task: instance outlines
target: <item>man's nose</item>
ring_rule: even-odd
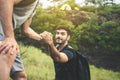
[[[61,34],[57,34],[57,37],[61,37]]]

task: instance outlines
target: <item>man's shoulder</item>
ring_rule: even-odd
[[[73,49],[73,47],[69,45],[67,45],[66,44],[65,49]]]
[[[65,45],[67,46],[63,49],[66,51],[68,51],[72,53],[75,53],[75,49],[71,46],[69,45]]]

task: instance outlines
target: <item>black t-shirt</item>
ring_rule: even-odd
[[[64,49],[63,49],[60,51],[66,54],[68,58],[68,62],[65,63],[57,62],[54,61],[55,73],[56,73],[55,78],[55,80],[80,80],[78,79],[77,78],[77,67],[76,69],[77,64],[76,61],[77,63],[76,59],[76,55],[72,50],[71,52],[69,48],[71,47],[67,45]]]

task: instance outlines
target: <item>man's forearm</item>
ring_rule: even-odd
[[[51,54],[52,52],[51,56],[54,60],[58,60],[56,59],[60,58],[60,53],[56,48],[54,45],[55,44],[51,44],[49,45],[51,49]]]
[[[13,10],[14,2],[13,0],[0,0],[0,19],[2,26],[5,36],[6,37],[10,37],[14,38],[14,33],[12,21]]]
[[[32,18],[29,18],[29,19],[25,21],[21,27],[23,33],[28,37],[35,40],[39,40],[38,41],[42,39],[42,37],[31,28],[30,27],[31,21],[32,23]]]
[[[62,62],[63,63],[68,61],[68,58],[66,54],[62,52],[61,52],[55,48],[57,47],[54,46],[54,44],[51,44],[50,46],[52,54],[51,56],[55,61]]]
[[[26,36],[32,39],[40,41],[42,38],[41,36],[32,29],[29,27],[24,33]]]

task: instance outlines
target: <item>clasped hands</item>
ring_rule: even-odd
[[[43,38],[42,39],[45,43],[49,44],[49,45],[53,43],[53,37],[52,33],[45,31],[39,35]]]

